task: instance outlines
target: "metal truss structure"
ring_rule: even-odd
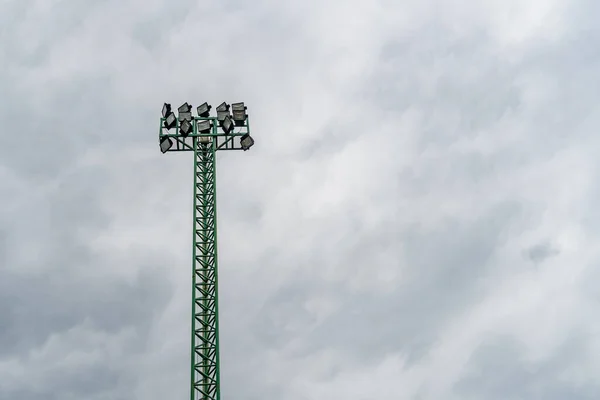
[[[187,134],[183,134],[181,126],[183,121],[180,117],[170,129],[166,129],[167,121],[164,110],[160,121],[159,142],[163,153],[174,151],[193,151],[194,173],[192,275],[191,371],[190,400],[220,400],[219,327],[218,296],[217,204],[216,199],[216,155],[217,151],[247,150],[250,131],[248,116],[244,114],[244,121],[236,121],[236,126],[228,131],[224,129],[222,119],[211,117],[187,117],[192,126]],[[199,125],[206,126],[209,121],[210,131],[199,132]],[[255,142],[250,138],[250,146]],[[246,146],[241,145],[246,139]]]

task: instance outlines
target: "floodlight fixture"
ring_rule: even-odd
[[[179,131],[181,135],[186,136],[187,136],[193,131],[193,127],[189,120],[183,120],[180,126],[180,127]]]
[[[197,129],[199,133],[210,133],[212,128],[212,124],[210,120],[201,120],[197,122]]]
[[[206,102],[197,107],[197,112],[199,117],[205,117],[203,118],[209,117],[212,106]]]
[[[191,122],[193,118],[191,112],[187,112],[183,113],[179,113],[179,120],[182,121],[186,121]]]
[[[173,112],[169,112],[166,117],[164,123],[164,127],[168,130],[175,127],[177,124],[177,120],[174,113]]]
[[[190,105],[186,102],[178,108],[179,120],[182,121],[186,120],[187,121],[191,121],[192,119],[192,110],[191,105]]]
[[[160,140],[160,149],[163,154],[167,152],[173,145],[173,141],[168,137],[162,137]]]
[[[232,132],[234,128],[234,124],[231,118],[227,115],[221,123],[220,125],[225,134],[228,134]]]
[[[164,103],[162,110],[162,114],[163,118],[167,118],[167,117],[171,112],[171,105],[167,103]]]
[[[230,111],[229,113],[230,106],[225,102],[223,102],[216,108],[218,121],[221,122],[225,119],[226,116],[230,116]]]
[[[248,134],[244,134],[240,139],[240,144],[243,150],[246,151],[251,147],[254,145],[254,139]]]
[[[178,112],[191,112],[191,105],[186,102],[179,107],[178,108]]]
[[[238,103],[234,103],[231,105],[233,117],[236,126],[243,126],[245,122],[247,116],[246,111],[247,108],[242,101]]]

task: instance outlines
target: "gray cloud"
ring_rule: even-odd
[[[560,253],[558,249],[553,248],[549,243],[542,243],[533,246],[528,249],[526,253],[529,259],[535,263],[539,263],[545,260],[550,257],[558,255]]]
[[[597,259],[596,177],[597,35],[593,1],[483,4],[457,0],[449,2],[252,2],[110,2],[84,7],[74,2],[5,2],[0,17],[1,92],[0,207],[0,399],[157,398],[188,396],[191,155],[160,155],[156,145],[157,114],[162,102],[246,100],[258,145],[246,154],[220,154],[218,167],[223,397],[306,399],[329,397],[355,399],[598,398],[595,313],[594,265]]]
[[[483,395],[488,396],[492,399],[516,399],[520,398],[545,399],[562,399],[566,398],[583,399],[592,399],[597,392],[597,386],[588,384],[584,385],[570,384],[564,381],[562,375],[564,371],[576,364],[587,351],[579,335],[575,335],[566,342],[562,344],[555,354],[545,361],[532,362],[524,359],[522,345],[516,342],[514,338],[492,338],[478,348],[474,354],[467,374],[457,385],[457,393],[461,398],[470,399],[476,399]]]
[[[399,286],[389,293],[366,293],[358,295],[339,284],[324,285],[318,277],[313,275],[297,277],[276,292],[269,300],[262,312],[263,320],[257,321],[258,331],[265,342],[278,347],[300,335],[305,340],[301,352],[317,352],[324,349],[341,348],[345,354],[359,362],[364,362],[368,359],[378,360],[390,352],[403,352],[417,359],[436,340],[440,330],[456,312],[479,300],[482,294],[479,280],[489,272],[489,262],[496,246],[502,243],[502,230],[520,213],[517,205],[505,204],[490,212],[487,219],[481,219],[472,224],[450,221],[438,230],[430,231],[412,227],[394,235],[395,221],[390,221],[388,226],[378,226],[371,232],[359,229],[356,239],[337,245],[341,249],[346,248],[347,258],[339,261],[349,274],[361,270],[368,275],[377,261],[377,253],[386,251],[397,264],[396,268],[401,268],[401,262],[413,266]],[[328,293],[336,295],[342,307],[321,323],[304,306],[311,299]],[[401,242],[408,250],[404,257],[399,250]]]

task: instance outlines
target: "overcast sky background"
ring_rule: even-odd
[[[192,162],[190,153],[160,154],[157,137],[161,103],[247,102],[256,144],[249,152],[218,154],[222,399],[347,400],[579,400],[600,398],[600,269],[600,135],[600,3],[592,0],[347,0],[226,1],[158,0],[0,0],[0,400],[88,400],[183,399],[189,396]]]

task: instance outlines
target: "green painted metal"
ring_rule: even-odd
[[[240,137],[249,132],[249,117],[243,127],[237,127],[233,132],[226,134],[219,128],[217,119],[213,117],[206,118],[196,117],[193,124],[193,133],[184,137],[178,133],[179,124],[170,132],[163,127],[164,119],[160,119],[159,139],[167,136],[174,141],[174,146],[167,152],[178,151],[192,151],[194,156],[193,238],[192,257],[192,312],[191,335],[191,371],[190,400],[220,400],[219,325],[218,298],[217,206],[216,199],[216,152],[224,150],[241,150]],[[198,133],[196,122],[207,119],[212,121],[213,127],[211,133]]]
[[[239,142],[241,137],[245,134],[250,132],[250,119],[248,116],[244,127],[236,127],[234,131],[226,135],[219,126],[216,118],[212,117],[203,118],[195,116],[193,126],[193,132],[189,135],[185,137],[178,133],[179,125],[179,121],[177,126],[170,131],[163,128],[164,118],[160,118],[159,138],[168,137],[174,140],[174,147],[168,152],[181,151],[186,151],[191,152],[195,150],[193,144],[195,138],[204,137],[210,137],[214,139],[217,151],[228,150],[242,150]],[[197,121],[210,120],[213,124],[213,128],[211,133],[199,133],[197,130]]]
[[[214,139],[209,143],[202,143],[196,138],[194,157],[194,209],[193,262],[192,331],[191,400],[220,400],[219,361],[218,304],[217,243],[216,236],[216,168],[215,155],[216,149]]]

